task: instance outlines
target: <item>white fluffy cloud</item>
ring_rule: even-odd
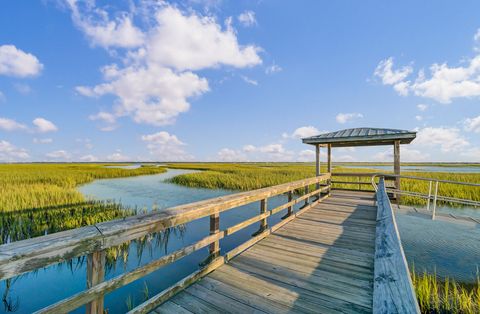
[[[53,132],[58,130],[57,126],[50,121],[40,117],[35,119],[31,122],[35,125],[37,131],[41,133],[52,132]]]
[[[67,160],[71,158],[71,154],[64,150],[57,150],[46,154],[45,156],[52,159],[65,160]]]
[[[23,124],[19,123],[14,120],[6,118],[0,118],[0,129],[6,131],[12,131],[23,130],[27,130],[27,126],[26,126]]]
[[[381,79],[383,84],[386,85],[392,85],[396,91],[403,95],[408,94],[408,82],[404,82],[405,78],[412,73],[413,70],[412,67],[408,66],[403,67],[397,70],[393,70],[393,58],[391,57],[381,61],[378,65],[373,74]]]
[[[150,152],[150,154],[160,161],[181,161],[190,160],[194,157],[190,155],[183,149],[186,144],[181,141],[174,135],[164,131],[163,131],[152,134],[144,135],[140,138],[147,143],[147,147]]]
[[[227,148],[222,148],[217,154],[217,156],[220,161],[227,162],[234,162],[247,161],[247,159],[245,155],[240,152]]]
[[[341,124],[344,124],[351,121],[363,118],[363,114],[359,113],[338,113],[336,117],[336,121]]]
[[[273,65],[269,66],[265,69],[265,73],[268,74],[272,74],[282,71],[283,69],[279,66],[275,64],[271,64]]]
[[[384,85],[392,85],[399,94],[404,96],[411,92],[418,96],[435,100],[441,103],[448,103],[457,98],[467,98],[480,97],[480,53],[472,58],[461,62],[460,66],[450,66],[446,63],[434,63],[429,67],[430,75],[428,77],[423,69],[420,70],[415,80],[407,80],[408,76],[414,71],[410,66],[405,66],[395,70],[393,68],[393,58],[389,58],[381,61],[375,70],[374,75],[381,78]],[[475,42],[479,41],[478,31],[474,38]],[[480,51],[476,49],[477,54]]]
[[[53,139],[49,138],[33,138],[33,143],[38,144],[49,144],[53,142]]]
[[[287,150],[282,144],[276,143],[272,143],[267,145],[259,146],[255,146],[250,144],[246,145],[240,150],[236,150],[228,148],[224,148],[220,150],[217,154],[218,158],[223,161],[293,161],[295,156],[294,152]]]
[[[304,127],[300,127],[295,130],[290,134],[286,133],[283,133],[282,136],[284,138],[288,138],[299,139],[313,136],[318,135],[324,133],[326,133],[326,131],[321,131],[316,128],[317,127],[311,126],[302,126]]]
[[[130,48],[137,47],[143,44],[145,37],[144,33],[138,28],[133,25],[131,16],[125,13],[121,14],[111,20],[107,11],[95,6],[94,1],[88,1],[82,2],[75,0],[65,0],[72,13],[72,19],[74,23],[90,40],[93,45],[100,46],[105,48],[112,47],[117,47]]]
[[[80,159],[80,161],[87,162],[96,162],[100,160],[95,156],[90,154],[87,155],[82,156],[78,159]]]
[[[417,107],[418,110],[423,112],[427,110],[428,109],[428,105],[424,104],[418,104]]]
[[[420,145],[430,147],[435,146],[439,146],[442,152],[454,152],[466,147],[470,144],[460,133],[460,130],[456,128],[436,127],[426,127],[418,131],[416,140],[414,142],[415,145]]]
[[[256,86],[258,85],[258,81],[255,80],[243,75],[241,75],[242,80],[248,84]]]
[[[251,11],[247,10],[249,11],[245,11],[238,16],[238,20],[243,26],[247,27],[256,25],[257,23],[255,15],[255,12]]]
[[[27,53],[17,48],[13,45],[2,45],[0,48],[0,75],[5,75],[19,77],[23,77],[34,76],[40,73],[43,67],[43,66],[39,61],[33,54]]]
[[[428,159],[429,156],[430,155],[415,149],[409,148],[403,144],[400,149],[401,160],[402,162],[413,161],[423,161]],[[389,148],[382,152],[377,153],[373,155],[373,160],[383,162],[393,162],[393,148]]]
[[[106,157],[107,162],[108,161],[117,162],[130,161],[130,157],[122,154],[120,151],[118,151],[116,152],[111,154]]]
[[[314,151],[310,149],[305,149],[307,150],[303,150],[298,153],[298,157],[297,160],[301,162],[310,162],[315,160],[315,155],[316,155],[315,151]]]
[[[5,162],[14,162],[20,160],[28,159],[30,157],[27,151],[27,150],[15,146],[9,142],[4,140],[0,140],[0,161]]]
[[[145,123],[159,126],[173,123],[178,115],[189,110],[189,99],[209,91],[208,80],[192,72],[198,70],[217,68],[222,65],[240,68],[254,66],[263,62],[258,54],[259,48],[253,45],[242,46],[238,42],[235,30],[228,26],[224,28],[212,17],[199,15],[191,12],[187,13],[175,7],[164,4],[151,7],[155,17],[150,28],[144,32],[145,38],[140,42],[137,49],[128,49],[122,66],[112,64],[102,68],[104,83],[91,87],[79,86],[75,89],[82,95],[90,97],[98,97],[109,94],[117,97],[112,114],[112,120],[122,116],[132,116],[137,123]],[[89,14],[89,24],[96,22],[100,18]],[[102,18],[106,21],[110,21],[105,13]],[[72,9],[73,15],[82,13],[76,12]],[[88,18],[82,16],[82,21]]]
[[[117,127],[116,120],[116,116],[113,114],[106,112],[101,111],[96,114],[92,115],[89,116],[89,119],[93,121],[101,121],[103,126],[102,125],[99,130],[107,132],[115,130]]]
[[[480,133],[480,114],[479,116],[472,118],[468,118],[464,120],[464,129],[467,131],[478,133]]]

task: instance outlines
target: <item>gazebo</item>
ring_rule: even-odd
[[[316,175],[320,176],[320,147],[327,147],[327,170],[330,174],[332,171],[331,154],[332,148],[337,147],[373,146],[386,145],[393,145],[393,154],[394,174],[400,175],[400,144],[410,144],[416,137],[416,132],[411,131],[394,129],[372,128],[362,127],[364,128],[357,128],[347,129],[329,133],[326,133],[302,139],[303,143],[316,146]],[[395,179],[395,188],[400,190],[400,178],[397,176]]]

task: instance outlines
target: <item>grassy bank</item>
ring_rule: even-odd
[[[190,187],[215,188],[242,190],[250,190],[279,184],[314,176],[315,168],[313,164],[301,163],[193,163],[189,164],[169,164],[168,167],[174,168],[204,170],[202,172],[180,175],[169,180],[174,183]],[[480,183],[480,173],[421,172],[405,172],[402,174],[445,180]],[[440,195],[462,198],[480,201],[480,188],[449,184],[440,184],[439,189]],[[402,189],[428,194],[429,182],[407,179],[402,179]],[[332,170],[337,173],[346,172],[356,173],[361,172],[378,172],[378,170],[371,169],[351,168],[337,166]],[[402,203],[407,205],[422,205],[426,202],[420,198],[404,196]],[[358,188],[358,184],[335,184],[335,187],[346,188]],[[357,177],[341,177],[336,179],[342,181],[356,181]],[[360,182],[370,182],[370,177],[360,178]],[[372,186],[362,185],[361,189],[372,190]],[[322,167],[321,171],[326,173],[326,168]]]
[[[469,314],[480,313],[480,280],[478,277],[476,284],[468,286],[461,285],[448,278],[442,278],[441,281],[433,274],[428,274],[424,273],[419,275],[412,272],[412,279],[420,309],[422,313],[456,313]]]
[[[0,166],[0,212],[27,210],[66,205],[84,203],[85,199],[83,195],[75,189],[78,185],[87,183],[97,179],[114,178],[153,174],[165,172],[165,169],[152,166],[142,167],[135,169],[107,168],[103,165],[99,164],[4,164]]]

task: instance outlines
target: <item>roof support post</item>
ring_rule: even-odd
[[[328,144],[328,148],[327,159],[328,157],[327,162],[327,172],[330,173],[332,172],[332,168],[331,155],[331,144]]]
[[[318,144],[314,145],[316,146],[316,176],[320,176],[320,145]]]
[[[400,190],[401,188],[400,177],[398,177],[400,174],[400,140],[395,140],[394,143],[394,174],[398,176],[396,177],[395,178],[395,189],[396,189]],[[400,201],[400,194],[396,193],[398,194],[395,195],[397,202],[398,205]]]
[[[316,149],[316,155],[315,153],[316,159],[316,175],[317,177],[320,176],[320,145],[318,144],[315,145]],[[318,190],[320,187],[320,183],[316,183],[316,189]],[[320,192],[318,195],[318,198],[320,198]]]

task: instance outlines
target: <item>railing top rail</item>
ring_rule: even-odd
[[[397,177],[401,178],[418,180],[425,181],[430,181],[442,183],[455,184],[469,186],[480,187],[480,183],[476,183],[464,182],[459,181],[445,180],[433,178],[420,177],[416,176],[404,175],[387,174],[383,173],[378,173],[376,174],[372,174],[372,177],[380,177],[382,176],[387,178],[390,177]]]
[[[152,233],[159,232],[168,228],[244,205],[323,181],[331,178],[330,173],[319,176],[246,192],[238,193],[173,207],[158,212],[154,212],[101,223],[93,225],[11,243],[0,245],[0,281],[27,272],[66,260],[118,245]]]
[[[380,179],[376,196],[377,202],[376,235],[375,240],[374,281],[373,306],[373,313],[420,313],[409,271],[408,266],[403,250],[393,211],[385,188],[385,184],[383,178]]]

